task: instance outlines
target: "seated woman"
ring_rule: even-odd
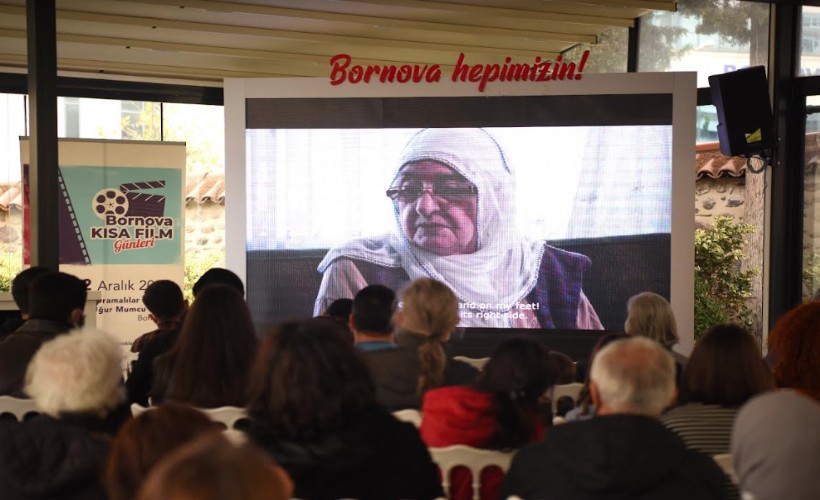
[[[106,465],[103,480],[109,500],[132,500],[136,497],[140,487],[152,469],[165,457],[181,446],[205,434],[220,434],[222,427],[204,414],[190,406],[167,402],[150,411],[146,411],[127,421],[118,432],[112,444]]]
[[[291,498],[292,484],[286,474],[264,452],[249,444],[236,445],[218,433],[200,436],[192,442],[186,444],[161,461],[150,473],[139,493],[138,500],[285,500]]]
[[[460,321],[458,300],[450,288],[440,282],[427,278],[415,280],[402,294],[403,307],[396,315],[397,330],[394,335],[398,348],[363,353],[376,385],[376,400],[391,411],[409,408],[420,408],[421,397],[427,390],[443,386],[470,384],[478,373],[476,369],[447,355],[444,346]]]
[[[346,498],[366,499],[432,499],[443,495],[431,457],[414,426],[397,420],[376,402],[373,386],[368,370],[355,349],[340,333],[341,326],[332,321],[312,320],[284,323],[265,336],[252,370],[248,411],[250,419],[245,428],[250,437],[270,454],[276,462],[288,472],[295,485],[294,497],[314,500]]]
[[[774,378],[762,358],[759,347],[750,333],[736,325],[720,325],[712,328],[703,335],[694,348],[683,372],[680,396],[681,405],[665,413],[661,418],[663,423],[682,437],[688,447],[710,455],[729,453],[731,430],[738,408],[755,395],[775,388]]]
[[[156,360],[156,373],[151,393],[152,403],[168,400],[186,403],[201,408],[213,408],[223,406],[244,406],[246,401],[247,373],[255,355],[258,343],[248,307],[239,291],[232,287],[224,285],[211,285],[201,290],[186,316],[178,339],[173,348]]]
[[[555,373],[550,365],[547,351],[538,341],[522,338],[512,338],[497,347],[473,385],[445,387],[431,390],[425,394],[422,409],[421,437],[429,447],[442,447],[460,444],[481,448],[510,451],[543,437],[544,427],[551,418],[549,404],[542,404],[542,397],[555,381]],[[470,478],[466,470],[456,469],[453,474],[451,498],[460,499],[473,498]],[[497,469],[483,473],[481,498],[497,498],[502,476]]]
[[[108,453],[112,437],[130,414],[123,402],[125,393],[121,383],[121,347],[115,339],[96,331],[88,329],[61,335],[42,345],[28,366],[25,389],[42,414],[26,422],[0,420],[0,496],[4,499],[107,499],[99,480],[99,474]]]

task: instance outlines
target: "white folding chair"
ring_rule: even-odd
[[[5,414],[13,414],[17,420],[22,422],[29,414],[37,414],[41,412],[36,407],[32,399],[20,398],[5,395],[0,397],[0,415]]]
[[[142,413],[144,412],[152,409],[152,407],[145,407],[137,403],[132,403],[130,407],[132,416],[136,417]]]
[[[417,410],[413,409],[407,409],[403,410],[399,410],[392,413],[398,420],[414,424],[417,428],[421,426],[422,417],[421,413]]]
[[[577,403],[580,392],[583,387],[583,383],[575,383],[554,385],[548,392],[548,396],[550,399],[552,407],[552,411],[554,415],[557,413],[557,403],[558,399],[564,396],[569,396]]]
[[[221,423],[228,429],[233,429],[237,421],[247,417],[247,413],[245,408],[232,406],[225,406],[214,408],[194,408],[209,417],[212,421]],[[143,412],[153,409],[155,407],[144,407],[136,403],[131,403],[131,410],[132,416],[136,417]]]
[[[734,471],[732,457],[732,455],[728,453],[724,454],[720,454],[712,455],[713,460],[718,464],[727,476],[731,479],[734,484],[738,484],[738,481]]]
[[[442,475],[442,485],[446,495],[450,494],[450,471],[459,465],[465,467],[470,471],[472,479],[473,497],[476,500],[480,499],[481,485],[481,473],[485,468],[493,466],[499,467],[503,472],[507,471],[515,452],[504,452],[480,449],[462,445],[456,445],[448,447],[429,448],[433,461],[438,465]]]
[[[489,359],[489,357],[479,358],[472,358],[464,356],[454,356],[453,359],[466,363],[472,366],[478,370],[481,371]]]
[[[222,423],[228,429],[233,429],[237,421],[247,418],[247,412],[245,408],[232,406],[222,406],[224,407],[212,408],[196,408],[204,413],[213,421]]]

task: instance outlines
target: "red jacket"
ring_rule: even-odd
[[[423,397],[422,412],[421,437],[428,447],[444,447],[459,444],[481,448],[492,438],[495,432],[495,417],[492,407],[494,395],[478,391],[468,386],[449,386],[428,391]],[[464,468],[455,468],[451,474],[451,499],[460,500],[472,500],[472,490],[470,473]],[[481,482],[482,486],[481,500],[497,499],[500,487],[504,474],[496,467],[483,470]],[[544,427],[538,422],[533,441],[539,440],[543,437]]]

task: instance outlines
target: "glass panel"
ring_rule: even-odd
[[[628,46],[628,28],[611,28],[600,35],[596,45],[580,44],[567,51],[564,56],[564,60],[578,61],[585,50],[591,51],[584,68],[584,73],[622,73],[627,72]]]
[[[224,265],[225,250],[224,159],[224,107],[218,106],[167,103],[163,105],[163,140],[185,142],[187,154],[186,233],[186,281],[191,281],[209,267],[216,265]]]
[[[798,71],[798,76],[809,76],[820,75],[820,7],[803,6],[801,21],[800,67]]]
[[[19,137],[27,134],[26,129],[27,103],[26,96],[15,94],[0,94],[0,291],[9,291],[12,279],[22,267],[22,203],[20,193],[20,184],[21,174]]]
[[[698,87],[708,87],[708,76],[727,72],[746,67],[768,64],[769,6],[764,3],[740,1],[725,2],[720,6],[697,0],[679,0],[677,12],[655,12],[641,18],[639,49],[639,71],[694,71],[698,73]]]
[[[804,194],[803,247],[803,299],[812,298],[820,289],[820,113],[807,115],[806,120]],[[820,106],[820,96],[808,96],[806,102],[807,106]]]
[[[713,105],[697,106],[696,117],[696,124],[697,128],[696,137],[696,144],[719,142],[717,130],[718,120],[716,108]]]

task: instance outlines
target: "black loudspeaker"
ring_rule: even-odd
[[[718,75],[713,75],[708,77],[713,103],[716,108],[719,122],[717,127],[721,153],[730,156],[750,156],[772,149],[774,141],[773,120],[764,66],[756,66]]]

